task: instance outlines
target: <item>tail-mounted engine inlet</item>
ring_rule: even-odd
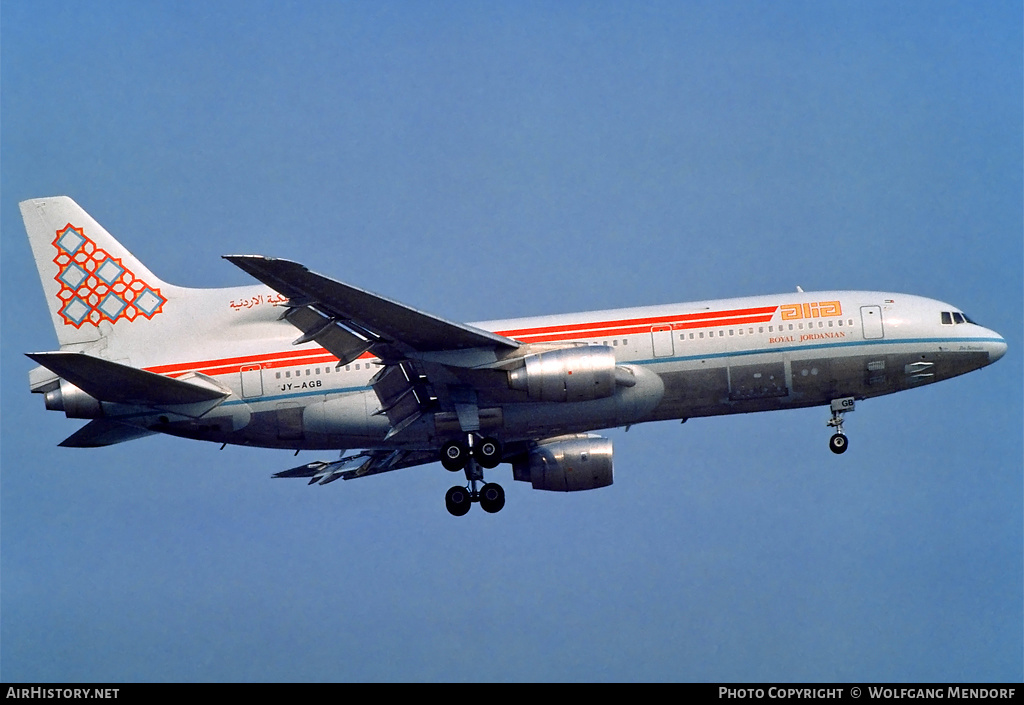
[[[100,401],[86,393],[76,386],[67,381],[62,379],[57,387],[45,393],[44,398],[46,410],[64,411],[68,418],[92,419],[101,417],[104,415]]]

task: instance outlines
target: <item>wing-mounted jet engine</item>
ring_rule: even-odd
[[[589,401],[608,397],[614,394],[616,386],[631,386],[635,383],[633,375],[628,369],[618,367],[612,348],[602,345],[593,345],[564,348],[526,355],[523,359],[523,364],[507,373],[510,388],[526,392],[529,398],[536,401],[571,402]]]
[[[531,482],[534,489],[566,492],[587,490],[610,486],[613,482],[613,445],[610,439],[594,434],[583,434],[552,438],[537,442],[526,454],[512,459],[513,476],[515,480]]]

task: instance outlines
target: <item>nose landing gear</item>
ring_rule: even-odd
[[[832,418],[828,421],[827,425],[836,429],[836,433],[829,439],[829,447],[832,452],[836,454],[842,454],[848,449],[848,440],[843,430],[843,414],[854,411],[855,405],[855,401],[853,397],[839,398],[831,401],[831,406]]]

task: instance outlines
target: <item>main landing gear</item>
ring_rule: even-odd
[[[845,397],[847,398],[836,399],[831,402],[832,417],[827,425],[836,429],[836,433],[829,439],[829,447],[832,452],[836,454],[842,454],[848,449],[848,440],[843,430],[843,414],[854,411],[855,406],[853,397]]]
[[[495,439],[488,436],[478,440],[473,434],[469,434],[465,443],[458,441],[450,441],[443,446],[440,454],[442,465],[451,471],[465,470],[468,486],[454,486],[447,491],[445,499],[448,512],[455,516],[463,516],[468,512],[473,502],[479,502],[481,507],[488,513],[495,513],[501,510],[505,503],[505,494],[503,488],[495,483],[487,483],[478,489],[478,483],[483,481],[483,468],[490,469],[495,467],[500,463],[502,456],[501,444]]]

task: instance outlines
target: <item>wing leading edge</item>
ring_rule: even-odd
[[[386,298],[312,272],[299,263],[256,255],[228,255],[226,259],[289,299],[289,308],[284,317],[304,333],[295,343],[315,341],[345,363],[369,350],[386,362],[396,362],[419,353],[437,353],[483,349],[506,352],[517,349],[520,344],[515,340],[467,325],[446,320]]]

